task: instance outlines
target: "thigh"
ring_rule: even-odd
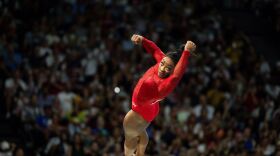
[[[150,123],[143,119],[144,118],[137,113],[132,110],[130,110],[126,115],[123,122],[124,131],[126,136],[129,135],[131,137],[136,137],[140,136],[141,133],[147,128]]]

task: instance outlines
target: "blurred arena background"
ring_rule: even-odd
[[[176,90],[166,99],[161,104],[160,114],[148,129],[150,140],[147,151],[147,156],[280,156],[280,56],[280,0],[187,0],[183,1],[175,0],[166,1],[154,0],[149,1],[133,0],[34,0],[0,0],[0,73],[1,78],[0,131],[0,156],[118,156],[123,155],[123,142],[122,119],[130,107],[131,94],[133,87],[141,75],[154,61],[143,49],[132,45],[130,38],[133,33],[138,33],[154,41],[165,52],[174,49],[187,40],[192,40],[197,43],[200,56],[191,58],[188,70]]]

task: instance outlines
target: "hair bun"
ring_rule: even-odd
[[[180,58],[182,52],[171,51],[171,52],[166,53],[166,56],[170,58],[171,58],[175,65],[176,65]]]

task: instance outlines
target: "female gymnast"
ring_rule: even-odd
[[[123,122],[124,134],[125,132],[124,152],[125,156],[132,156],[136,154],[136,156],[144,156],[145,151],[149,140],[146,129],[151,122],[157,115],[159,111],[159,102],[167,96],[176,86],[182,77],[185,71],[187,64],[189,56],[195,52],[196,46],[192,41],[188,41],[184,46],[183,52],[169,52],[165,55],[157,45],[153,42],[149,40],[142,36],[134,34],[131,38],[132,42],[137,45],[141,44],[148,53],[152,54],[155,59],[157,63],[149,69],[146,72],[138,82],[134,89],[132,97],[132,108],[126,115]]]

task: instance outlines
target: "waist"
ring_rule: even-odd
[[[140,101],[142,100],[136,101],[138,100],[132,100],[132,105],[137,106],[149,106],[150,105],[151,106],[157,104],[159,104],[159,101],[162,101],[160,100],[146,101]]]
[[[133,102],[132,103],[132,110],[136,112],[142,116],[147,122],[151,122],[157,115],[159,112],[159,102],[157,102],[146,104],[140,103],[142,104],[137,104]]]

